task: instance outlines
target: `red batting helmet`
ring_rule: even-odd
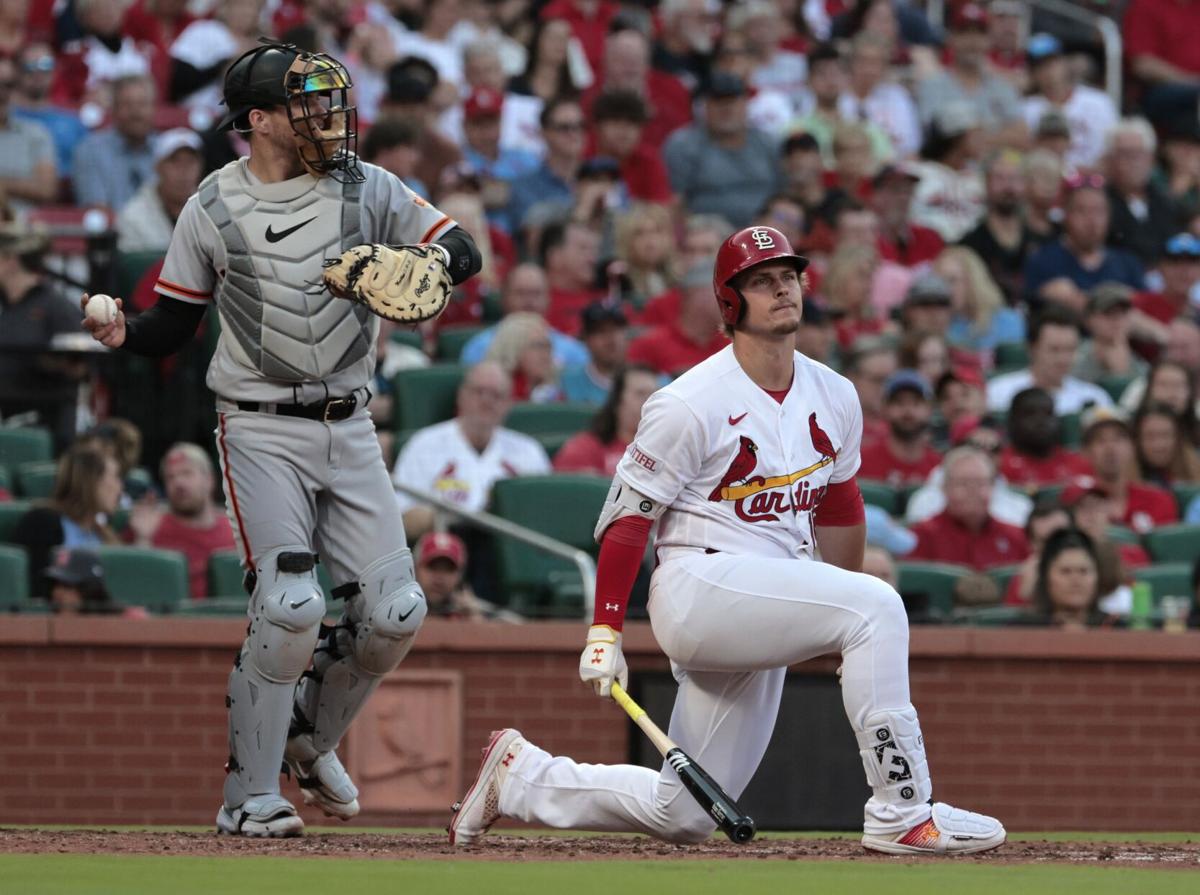
[[[724,242],[718,252],[714,267],[713,287],[723,320],[732,327],[741,319],[745,304],[743,296],[730,283],[736,276],[752,267],[765,262],[782,260],[791,262],[799,275],[809,264],[808,259],[794,253],[787,238],[778,230],[764,226],[752,226],[739,231]]]

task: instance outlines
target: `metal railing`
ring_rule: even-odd
[[[1105,89],[1117,109],[1121,110],[1122,94],[1122,41],[1118,25],[1112,18],[1097,12],[1081,8],[1064,0],[1027,0],[1027,5],[1095,29],[1100,35],[1104,51],[1105,63]],[[933,24],[940,27],[944,24],[945,0],[929,0],[926,5],[926,15]]]
[[[512,538],[544,552],[572,562],[579,572],[582,580],[584,617],[590,620],[594,608],[596,567],[591,555],[584,551],[485,511],[471,511],[449,502],[431,492],[401,483],[393,483],[396,490],[432,507],[438,512],[451,515],[499,536]]]

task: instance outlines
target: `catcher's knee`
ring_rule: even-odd
[[[355,632],[353,654],[360,668],[368,674],[383,675],[395,668],[411,649],[415,636],[425,617],[427,609],[425,598],[416,580],[411,552],[405,548],[382,558],[369,566],[358,578],[359,595],[362,600],[361,619]]]
[[[315,558],[308,549],[287,547],[269,552],[258,559],[255,570],[256,582],[252,597],[248,640],[250,660],[266,680],[281,683],[290,683],[298,679],[310,661],[325,608],[324,597],[316,579]]]

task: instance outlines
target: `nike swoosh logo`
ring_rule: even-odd
[[[728,421],[731,426],[735,426],[739,424],[742,419],[749,413],[745,412],[737,417],[732,416],[732,415],[728,417]]]
[[[406,613],[402,614],[398,614],[398,621],[404,621],[415,611],[416,605],[415,605]]]
[[[311,597],[305,599],[299,602],[292,601],[290,604],[290,609],[295,610],[303,606],[315,598]]]
[[[284,230],[275,232],[269,224],[265,235],[268,243],[277,243],[313,221],[317,218],[315,216]]]

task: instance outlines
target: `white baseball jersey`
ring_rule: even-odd
[[[551,473],[551,464],[546,452],[536,440],[525,434],[502,428],[497,428],[482,455],[467,441],[455,419],[418,430],[403,448],[393,470],[393,480],[434,492],[443,499],[473,511],[484,510],[488,501],[492,484],[501,478]],[[400,492],[396,494],[402,511],[406,511],[419,502]]]
[[[812,514],[830,484],[850,480],[859,468],[862,425],[861,405],[851,382],[823,365],[795,352],[793,384],[781,404],[746,375],[730,345],[651,396],[645,405],[637,434],[618,466],[617,475],[633,489],[669,507],[660,520],[656,545],[663,559],[669,558],[671,547],[705,548],[723,553],[788,558],[813,555]]]

